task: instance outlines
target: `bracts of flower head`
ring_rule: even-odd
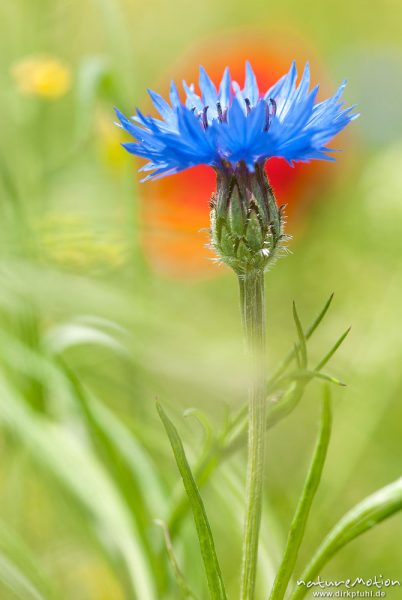
[[[211,246],[219,260],[231,267],[239,277],[253,271],[265,271],[285,248],[284,244],[288,238],[284,233],[284,206],[278,207],[271,187],[262,164],[256,164],[253,172],[249,171],[244,162],[240,162],[234,169],[229,163],[223,163],[220,169],[217,169],[217,181],[216,192],[212,195],[210,203],[210,219],[211,225],[210,232]]]

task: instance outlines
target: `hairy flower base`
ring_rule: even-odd
[[[254,172],[249,171],[244,163],[239,163],[235,170],[226,162],[217,172],[217,191],[212,195],[210,216],[211,224],[210,234],[212,248],[220,260],[229,266],[239,275],[244,275],[253,271],[265,271],[277,256],[287,238],[283,231],[284,227],[283,207],[278,208],[275,199],[274,194],[262,165],[256,163]]]

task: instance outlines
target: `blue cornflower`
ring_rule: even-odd
[[[158,94],[150,90],[149,94],[161,118],[143,115],[140,111],[130,119],[117,111],[121,126],[135,138],[135,142],[123,144],[129,152],[148,160],[141,170],[151,173],[144,179],[153,179],[178,172],[197,165],[206,164],[215,168],[217,176],[216,190],[210,199],[211,245],[220,260],[231,266],[240,277],[266,270],[285,242],[283,207],[278,207],[264,168],[265,162],[272,157],[282,157],[290,163],[315,159],[333,160],[327,145],[330,140],[358,115],[352,113],[353,107],[344,108],[340,98],[347,82],[343,82],[334,96],[322,102],[316,103],[318,85],[310,91],[310,71],[307,63],[298,86],[296,66],[294,61],[288,73],[265,93],[261,94],[251,65],[247,62],[244,88],[233,82],[226,68],[218,90],[202,67],[199,84],[201,96],[196,93],[194,87],[183,82],[186,99],[183,104],[173,81],[170,88],[170,104]]]
[[[169,175],[200,164],[206,164],[218,169],[224,164],[234,168],[241,162],[251,171],[271,157],[282,157],[290,163],[315,159],[334,160],[329,154],[334,151],[327,147],[328,142],[358,115],[351,113],[354,107],[344,108],[340,98],[347,82],[342,83],[334,96],[322,102],[316,102],[318,86],[310,90],[310,69],[307,63],[298,86],[296,64],[292,63],[289,72],[266,92],[261,94],[251,65],[247,61],[244,89],[232,80],[227,67],[218,90],[201,66],[199,79],[200,96],[195,92],[194,85],[182,84],[187,98],[183,104],[176,86],[172,81],[170,89],[170,104],[156,92],[149,90],[152,101],[161,118],[143,115],[139,110],[130,120],[117,110],[121,126],[135,138],[135,142],[123,144],[128,151],[149,161],[141,170],[152,173],[145,179]]]

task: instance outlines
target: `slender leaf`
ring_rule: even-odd
[[[37,464],[45,468],[75,501],[77,508],[83,508],[90,517],[87,521],[93,528],[96,534],[107,543],[105,545],[115,560],[123,563],[130,578],[130,585],[136,597],[142,600],[156,600],[155,579],[145,553],[140,537],[128,510],[120,495],[118,490],[100,462],[95,457],[85,442],[67,428],[33,412],[5,379],[0,377],[0,425],[10,428],[30,450],[31,455]]]
[[[269,392],[276,388],[276,382],[286,370],[291,361],[295,359],[299,368],[301,367],[300,362],[300,344],[295,344],[293,348],[279,365],[268,381]],[[302,334],[306,342],[311,337],[325,316],[333,300],[334,294],[332,293],[320,312],[306,330]],[[247,404],[238,411],[237,416],[231,422],[229,429],[237,428],[237,426],[243,422],[243,428],[246,427],[247,421]],[[331,357],[347,335],[344,335],[343,339],[339,340],[332,350]],[[238,434],[242,437],[242,431]]]
[[[79,67],[77,75],[76,94],[76,138],[78,143],[85,139],[89,135],[91,123],[93,116],[96,98],[103,81],[110,75],[110,66],[104,56],[90,56],[84,58]]]
[[[0,581],[4,584],[14,593],[16,597],[22,600],[45,600],[46,598],[36,587],[34,583],[29,579],[24,570],[23,566],[18,565],[15,563],[8,557],[0,553]]]
[[[178,564],[174,551],[172,542],[168,528],[165,522],[159,519],[155,519],[155,524],[161,527],[163,531],[165,542],[166,548],[170,562],[175,578],[177,584],[180,590],[183,597],[187,600],[197,600],[196,597],[189,587]]]
[[[293,381],[301,380],[308,381],[315,378],[324,380],[342,387],[346,387],[345,383],[331,375],[313,370],[301,369],[296,371],[292,371],[276,384],[276,387],[280,388],[284,381]]]
[[[315,553],[305,570],[297,581],[298,586],[293,592],[289,600],[299,600],[304,597],[307,591],[306,583],[314,579],[335,554],[351,541],[402,509],[402,477],[394,482],[384,487],[368,497],[349,511],[335,526],[329,533]]]
[[[197,420],[201,427],[203,431],[204,439],[204,453],[211,445],[213,441],[213,434],[212,427],[207,417],[203,412],[198,409],[190,408],[185,411],[183,416],[188,417],[193,417]]]
[[[332,383],[341,387],[346,387],[346,383],[345,383],[331,375],[325,373],[312,371],[311,373],[313,373],[313,377],[327,381],[330,383]]]
[[[329,309],[333,299],[334,295],[333,292],[329,298],[320,312],[303,334],[306,340],[309,340],[324,318]],[[285,358],[280,364],[270,379],[270,383],[273,382],[280,377],[287,367],[295,357],[296,353],[295,347],[288,354]]]
[[[273,401],[269,402],[267,409],[267,429],[271,428],[293,411],[301,399],[306,385],[311,378],[300,378],[290,383],[284,392],[281,391],[280,397]],[[234,452],[244,446],[247,442],[247,432],[243,426],[237,433],[221,450],[222,457],[229,456]]]
[[[314,320],[307,329],[305,333],[305,336],[307,340],[308,340],[317,328],[325,316],[333,300],[334,294],[332,292],[327,301],[320,312]]]
[[[10,531],[4,523],[0,522],[0,583],[11,590],[15,596],[23,600],[49,600],[55,598],[53,586],[43,572],[34,555],[17,536],[14,532]]]
[[[72,386],[74,397],[82,412],[87,429],[91,436],[95,447],[99,453],[103,464],[109,469],[111,477],[115,478],[135,517],[138,517],[139,506],[148,506],[147,520],[156,515],[163,513],[165,492],[159,478],[157,477],[155,467],[145,450],[125,424],[109,409],[87,392],[71,369],[60,360],[61,365]],[[153,489],[151,497],[146,491],[150,489]]]
[[[269,429],[293,411],[301,400],[305,389],[306,383],[302,381],[292,381],[288,387],[277,401],[268,405],[267,414],[267,429]]]
[[[295,381],[289,383],[285,390],[280,392],[280,396],[275,398],[275,401],[268,401],[267,418],[267,429],[271,428],[293,411],[301,400],[307,384],[315,378],[341,386],[346,386],[343,382],[330,375],[318,372],[318,367],[322,368],[331,358],[347,336],[350,330],[349,329],[342,335],[313,371],[301,370],[300,344],[295,344],[294,348],[270,380],[272,390],[278,389],[282,383],[294,377]],[[230,422],[222,445],[214,445],[213,449],[214,455],[206,458],[202,469],[196,469],[196,480],[199,487],[203,484],[214,470],[219,462],[246,444],[247,440],[247,405],[244,405]],[[169,520],[169,529],[172,533],[172,538],[176,534],[178,525],[186,512],[186,507],[182,498],[173,511]],[[320,313],[305,331],[303,335],[304,339],[308,340],[320,324],[327,312],[334,298],[332,293]],[[283,378],[280,382],[276,381],[292,359],[296,359],[300,372],[293,372],[289,377]]]
[[[298,348],[300,352],[300,363],[302,368],[307,368],[307,352],[306,339],[299,316],[297,310],[295,302],[293,302],[293,316],[295,323],[297,331],[299,342]],[[296,347],[295,350],[296,353]]]
[[[215,547],[211,530],[206,513],[205,508],[185,454],[183,444],[175,427],[168,417],[159,403],[157,403],[157,409],[168,436],[188,497],[191,507],[196,527],[210,593],[212,600],[226,600],[226,594],[220,568],[216,554]]]
[[[339,338],[330,350],[317,365],[314,370],[319,371],[326,365],[349,334],[351,327],[349,327]]]
[[[294,346],[294,350],[295,360],[298,368],[301,369],[303,368],[302,360],[301,356],[300,347],[295,342]],[[304,367],[306,366],[305,364]]]
[[[270,600],[282,600],[285,594],[296,563],[298,553],[304,534],[313,501],[320,482],[328,448],[330,438],[332,417],[331,412],[329,388],[325,386],[322,407],[321,424],[319,435],[310,467],[291,525],[282,561],[278,571],[270,597]]]

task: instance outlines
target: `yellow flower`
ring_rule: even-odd
[[[61,97],[67,93],[71,86],[71,70],[64,62],[54,57],[42,55],[37,55],[22,59],[13,66],[11,72],[20,93],[27,96],[35,96],[53,100]]]

